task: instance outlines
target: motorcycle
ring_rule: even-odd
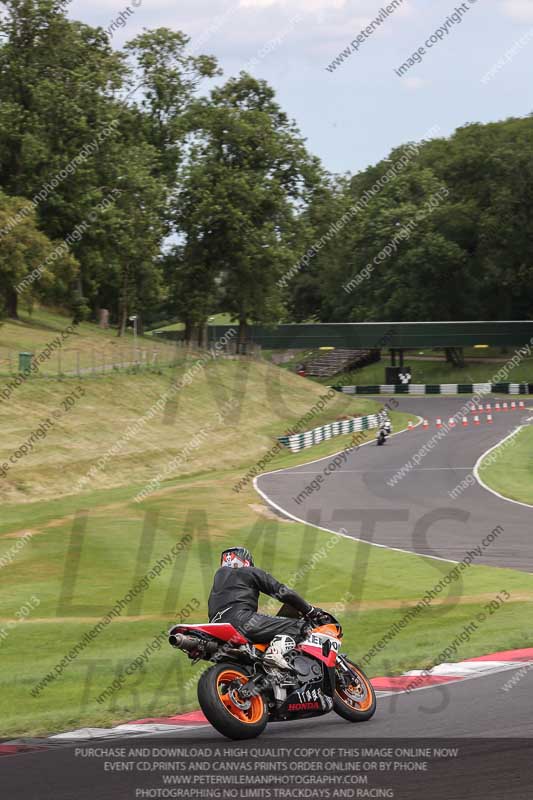
[[[197,624],[182,624],[174,626],[169,632],[169,644],[186,653],[194,663],[203,660],[213,662],[213,666],[203,672],[198,684],[198,700],[205,717],[219,733],[233,740],[255,738],[262,733],[269,722],[297,720],[321,716],[333,711],[350,723],[368,721],[376,711],[376,697],[373,687],[361,668],[341,652],[342,627],[332,614],[327,613],[325,623],[310,630],[305,639],[284,656],[291,670],[281,670],[263,663],[263,655],[269,644],[252,644],[229,623]],[[303,618],[296,610],[285,604],[277,614],[284,617]]]
[[[384,428],[380,428],[377,434],[376,439],[377,446],[381,446],[384,445],[388,437],[388,433]]]
[[[385,444],[392,432],[392,428],[385,423],[380,428],[377,433],[376,438],[376,443],[378,447]]]

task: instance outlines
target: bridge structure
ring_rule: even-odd
[[[466,321],[462,322],[413,322],[325,323],[285,324],[269,326],[248,326],[246,340],[269,349],[314,348],[327,346],[372,349],[384,349],[403,350],[433,347],[437,348],[460,347],[480,345],[503,346],[518,346],[530,343],[533,336],[533,321]],[[234,325],[215,325],[208,328],[209,343],[213,343],[224,336]]]
[[[334,348],[380,350],[390,350],[392,364],[403,368],[405,351],[418,350],[422,348],[460,349],[465,347],[488,346],[507,348],[518,348],[533,344],[533,321],[523,320],[519,321],[396,322],[283,324],[270,326],[248,326],[246,333],[246,342],[242,344],[244,352],[248,343],[272,350]],[[226,337],[232,326],[208,326],[208,340],[210,345]]]

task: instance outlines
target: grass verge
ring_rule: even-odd
[[[71,317],[48,309],[37,307],[32,314],[21,311],[18,320],[5,319],[0,324],[0,373],[3,377],[2,383],[9,382],[10,378],[18,373],[18,355],[22,352],[31,352],[37,357],[45,353],[47,358],[39,361],[39,377],[75,373],[96,373],[108,372],[113,364],[120,368],[126,368],[128,364],[172,363],[181,350],[173,344],[150,336],[138,336],[135,341],[130,327],[124,336],[118,338],[116,329],[100,329],[97,325],[87,322],[71,327]]]
[[[199,607],[187,620],[205,620],[207,597],[220,550],[239,542],[252,548],[257,562],[319,605],[336,612],[344,625],[346,651],[358,660],[405,615],[407,606],[414,604],[450,570],[450,564],[385,550],[335,536],[312,527],[275,518],[250,488],[237,495],[232,488],[240,473],[230,470],[199,475],[169,482],[140,506],[131,500],[138,487],[124,487],[74,498],[10,508],[11,522],[3,520],[0,553],[5,556],[21,537],[21,524],[35,532],[3,570],[0,590],[2,671],[0,677],[0,710],[3,736],[34,735],[87,725],[96,726],[174,713],[198,707],[194,689],[202,666],[192,667],[185,656],[164,644],[150,652],[147,662],[125,678],[120,690],[99,703],[97,699],[122,674],[127,665],[146,652],[157,635],[170,626],[190,604]],[[487,618],[458,648],[451,661],[502,649],[532,645],[529,632],[533,586],[530,576],[509,570],[472,566],[431,607],[406,626],[368,663],[370,675],[399,673],[409,668],[425,668],[482,612]],[[188,534],[193,542],[110,623],[63,672],[35,698],[30,691],[157,562],[164,563],[172,545]],[[505,590],[511,598],[493,615],[485,610],[491,599]],[[32,595],[39,599],[39,605],[22,622],[16,619]],[[314,553],[323,555],[311,562]]]
[[[479,473],[482,480],[493,489],[508,498],[533,505],[533,427],[524,427],[515,437],[495,450],[480,464]]]
[[[238,468],[253,464],[272,447],[277,438],[306,415],[325,394],[324,388],[265,363],[242,360],[226,360],[208,363],[205,368],[196,370],[199,357],[191,354],[174,368],[135,375],[116,374],[103,378],[28,381],[17,388],[6,401],[0,400],[0,498],[3,502],[16,503],[71,495],[83,489],[92,490],[148,481],[159,474],[162,478],[221,469]],[[303,428],[318,426],[342,416],[366,414],[381,407],[375,401],[345,396],[335,393]],[[194,371],[194,379],[152,411],[170,389]],[[74,395],[76,400],[67,407],[67,400]]]
[[[416,603],[451,567],[445,563],[373,547],[279,518],[264,506],[249,484],[239,493],[233,488],[242,476],[272,445],[273,440],[302,417],[324,392],[323,388],[263,363],[226,361],[205,367],[180,397],[127,441],[83,493],[72,494],[72,483],[152,405],[176,374],[83,380],[84,396],[47,435],[46,446],[36,446],[1,483],[4,501],[0,523],[0,708],[2,736],[38,735],[83,726],[101,726],[196,708],[195,686],[201,666],[192,667],[184,655],[154,641],[176,620],[205,620],[208,593],[221,550],[239,541],[253,549],[257,562],[319,605],[335,610],[345,627],[346,651],[359,660],[404,615],[406,606]],[[454,659],[496,650],[527,645],[533,588],[529,576],[511,571],[472,566],[450,588],[450,594],[401,630],[369,663],[369,674],[392,674],[428,665],[498,593],[508,592],[511,598],[458,647]],[[20,387],[17,401],[0,407],[4,458],[74,383],[45,381]],[[140,591],[36,697],[31,691],[134,586]],[[174,470],[142,504],[134,500],[143,483],[179,453],[194,434],[209,427],[209,433],[180,468]],[[367,413],[380,407],[376,401],[337,395],[314,418],[309,428],[345,414]],[[266,467],[271,470],[329,455],[350,445],[352,436],[338,437],[298,454],[280,453]],[[172,546],[186,535],[192,543],[173,560],[169,556]],[[122,687],[99,703],[98,696],[119,679]],[[396,429],[405,424],[407,415],[393,414]],[[139,666],[128,675],[125,671],[133,662]],[[191,367],[183,363],[180,376]]]

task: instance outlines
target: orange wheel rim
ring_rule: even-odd
[[[369,682],[359,671],[354,668],[356,679],[351,682],[347,689],[336,689],[336,693],[340,700],[351,710],[366,711],[372,706],[373,698],[372,689]]]
[[[248,700],[242,702],[242,708],[239,702],[238,693],[235,689],[235,685],[237,681],[241,684],[246,683],[249,679],[247,675],[235,669],[227,669],[220,673],[217,679],[217,691],[220,700],[230,714],[240,721],[250,725],[260,721],[264,712],[264,703],[263,698],[259,695],[254,695]],[[233,684],[233,688],[230,692],[230,684]]]

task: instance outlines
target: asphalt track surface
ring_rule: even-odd
[[[254,744],[270,747],[289,742],[295,744],[362,742],[366,745],[394,740],[407,746],[424,745],[444,739],[468,754],[448,765],[444,773],[434,775],[430,793],[420,776],[403,775],[394,797],[470,800],[531,798],[533,743],[533,723],[531,717],[531,698],[533,694],[533,670],[529,671],[511,692],[504,693],[501,687],[514,673],[514,669],[477,679],[471,679],[401,695],[381,697],[376,715],[371,721],[357,725],[348,723],[332,713],[323,718],[299,722],[271,724]],[[135,788],[139,786],[139,775],[103,772],[103,764],[74,758],[74,747],[83,744],[94,747],[103,742],[93,741],[89,743],[78,743],[41,752],[33,752],[2,758],[0,762],[1,796],[7,800],[117,800],[136,797]],[[106,740],[107,747],[146,746],[150,748],[187,743],[186,745],[240,747],[243,743],[232,743],[224,739],[209,726],[180,731],[170,740],[168,734],[159,736]],[[150,760],[160,760],[155,754]]]
[[[499,524],[504,532],[476,558],[475,563],[533,572],[533,548],[532,509],[500,499],[476,483],[454,501],[448,495],[471,471],[480,456],[508,435],[527,415],[527,411],[493,413],[494,425],[473,426],[470,414],[468,428],[458,427],[441,440],[422,462],[392,487],[386,482],[436,433],[435,418],[449,419],[465,404],[467,397],[439,397],[431,398],[399,398],[400,410],[429,419],[430,430],[419,428],[391,438],[385,447],[365,446],[349,454],[343,466],[328,477],[319,492],[299,504],[293,499],[331,462],[331,456],[314,463],[260,476],[256,483],[261,494],[280,511],[328,529],[384,546],[458,562]],[[481,757],[474,754],[453,766],[431,790],[431,798],[533,798],[533,713],[533,670],[529,670],[512,690],[504,693],[502,686],[521,666],[513,669],[402,694],[380,696],[376,716],[365,724],[351,725],[333,714],[318,719],[269,725],[259,741],[272,744],[284,737],[296,741],[351,739],[355,741],[396,737],[409,741],[438,737],[487,742]],[[130,779],[93,770],[73,757],[73,745],[62,745],[49,750],[2,757],[0,761],[0,794],[8,800],[72,800],[136,797]],[[230,744],[208,726],[177,730],[172,741]],[[419,783],[407,775],[397,797],[427,797]],[[113,738],[113,746],[169,741],[168,733],[135,739]],[[471,777],[482,773],[489,780],[487,784]],[[520,772],[525,779],[524,787],[514,782]]]
[[[499,525],[505,530],[475,559],[475,563],[510,568],[533,574],[533,509],[499,498],[476,482],[454,500],[448,494],[470,475],[479,457],[507,436],[525,418],[533,415],[527,408],[533,401],[525,399],[526,410],[493,413],[493,425],[487,424],[485,413],[480,415],[481,424],[475,427],[472,414],[468,414],[468,428],[459,424],[435,445],[421,461],[392,486],[388,483],[437,432],[435,421],[439,417],[445,423],[467,403],[469,396],[416,398],[398,396],[399,411],[411,413],[415,424],[418,416],[427,418],[431,427],[425,431],[421,426],[391,438],[385,446],[365,445],[349,453],[341,467],[325,478],[321,488],[298,502],[297,497],[333,461],[331,456],[314,463],[262,475],[255,482],[264,499],[278,510],[298,519],[375,544],[459,562]],[[486,398],[493,408],[497,398]]]

